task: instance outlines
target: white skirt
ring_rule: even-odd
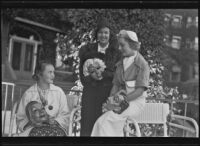
[[[124,135],[123,130],[125,123],[126,119],[129,117],[133,117],[133,118],[139,114],[143,109],[145,105],[145,99],[146,95],[145,97],[144,95],[133,101],[131,101],[129,106],[123,113],[119,114],[114,113],[113,111],[109,111],[105,113],[100,117],[97,120],[94,125],[91,136],[104,136],[123,137]]]

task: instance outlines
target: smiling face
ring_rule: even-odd
[[[39,75],[39,79],[40,81],[48,84],[52,84],[55,77],[54,73],[54,69],[53,65],[49,64],[47,64],[44,68],[44,69]]]
[[[30,117],[30,119],[32,123],[41,123],[47,121],[48,117],[48,115],[45,110],[41,103],[35,103],[29,106],[31,107],[28,108],[29,112],[28,110]]]
[[[102,28],[98,31],[97,36],[97,40],[99,41],[100,45],[104,45],[103,46],[108,44],[110,37],[110,29],[106,27],[105,27],[103,28]]]

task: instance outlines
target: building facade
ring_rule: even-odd
[[[165,80],[166,80],[165,84],[172,87],[178,86],[182,91],[186,91],[184,85],[188,82],[194,82],[194,84],[198,84],[199,72],[198,50],[198,10],[196,9],[166,9],[165,12],[165,18],[164,18],[166,25],[166,33],[164,41],[165,41],[166,46],[165,51],[171,59],[171,63],[168,67],[168,71],[166,71],[165,76]],[[198,92],[196,89],[194,96],[198,96]]]

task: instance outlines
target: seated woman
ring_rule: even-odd
[[[22,133],[18,136],[64,136],[66,132],[67,134],[69,122],[69,114],[70,114],[69,110],[66,96],[64,92],[60,87],[53,85],[53,80],[55,76],[54,73],[54,66],[50,62],[46,61],[41,61],[36,67],[34,76],[32,77],[38,82],[25,91],[24,95],[21,99],[17,113],[17,124],[19,129]],[[58,134],[54,134],[56,130]]]
[[[147,96],[146,89],[147,91],[149,80],[149,75],[150,73],[148,64],[141,54],[139,52],[140,47],[140,43],[135,32],[125,30],[121,30],[118,35],[119,48],[124,58],[117,63],[117,67],[113,81],[113,86],[111,91],[110,96],[107,101],[107,103],[103,104],[103,111],[105,112],[95,123],[91,136],[123,136],[124,134],[123,130],[127,117],[132,117],[136,116],[141,112],[145,105],[145,100]]]

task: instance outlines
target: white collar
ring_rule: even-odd
[[[101,47],[98,42],[98,52],[104,53],[105,55],[105,52],[109,45],[109,42],[105,47]]]
[[[137,51],[133,56],[125,57],[123,60],[123,64],[125,72],[126,70],[134,61],[138,53]]]

